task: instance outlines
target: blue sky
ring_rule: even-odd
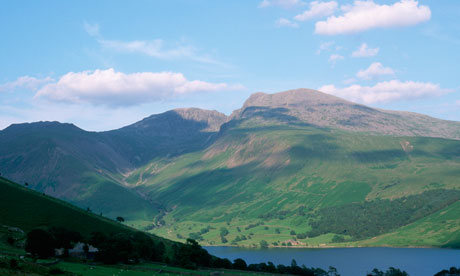
[[[298,88],[313,88],[373,107],[419,112],[440,118],[460,121],[460,2],[451,0],[311,1],[292,0],[190,1],[18,1],[1,1],[0,9],[0,130],[13,123],[47,120],[73,123],[87,130],[106,130],[120,127],[156,113],[179,107],[198,107],[217,110],[228,114],[240,107],[249,94],[260,91],[271,93]]]

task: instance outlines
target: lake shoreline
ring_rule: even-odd
[[[257,264],[261,263],[272,262],[276,265],[290,265],[293,259],[300,265],[304,265],[307,267],[315,267],[327,270],[330,266],[335,267],[342,276],[347,276],[366,275],[375,268],[385,271],[390,267],[394,267],[406,271],[409,275],[422,276],[431,276],[444,269],[448,269],[454,266],[458,266],[458,261],[460,257],[460,250],[448,248],[418,248],[368,247],[302,248],[298,247],[246,248],[231,246],[210,246],[205,248],[212,255],[231,260],[239,258],[243,259],[247,264]]]
[[[460,248],[452,247],[448,247],[426,246],[392,246],[388,245],[368,246],[337,246],[329,245],[307,246],[269,246],[265,248],[262,248],[259,246],[256,247],[252,246],[230,245],[201,245],[204,247],[224,247],[233,248],[256,249],[262,249],[279,248],[302,249],[321,249],[344,248],[389,248],[402,249],[409,248],[442,249],[449,249],[460,250]]]

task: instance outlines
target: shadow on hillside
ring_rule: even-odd
[[[192,152],[201,150],[214,141],[216,137],[217,132],[205,131],[209,126],[208,122],[185,119],[174,111],[169,111],[164,113],[150,116],[132,125],[116,130],[100,133],[104,140],[108,144],[122,155],[127,157],[132,164],[137,167],[144,165],[156,158],[164,158],[173,157]]]
[[[362,163],[371,163],[384,162],[397,161],[401,161],[407,158],[407,157],[406,153],[402,150],[376,150],[372,151],[357,151],[352,153],[353,158],[358,161]]]

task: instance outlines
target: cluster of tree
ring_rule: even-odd
[[[82,237],[80,233],[74,231],[59,227],[60,228],[54,227],[47,230],[41,229],[35,229],[29,232],[27,236],[25,248],[27,252],[31,253],[34,257],[41,258],[47,258],[55,255],[55,249],[60,248],[64,248],[64,256],[68,255],[68,250],[73,248],[74,244],[78,242],[82,241]]]
[[[328,272],[318,268],[308,268],[304,266],[298,266],[294,259],[290,266],[281,265],[275,266],[272,262],[246,265],[248,264],[241,258],[235,259],[233,263],[229,260],[225,258],[224,259],[212,256],[195,241],[188,238],[185,244],[177,244],[173,246],[174,255],[170,264],[190,269],[195,269],[199,267],[204,267],[230,269],[243,270],[247,271],[262,272],[286,274],[296,275],[321,276],[339,276],[336,269],[331,267]]]
[[[248,229],[254,228],[260,225],[264,225],[264,224],[263,222],[259,222],[254,224],[250,224],[244,228],[246,229],[244,230],[250,230]]]
[[[244,235],[237,235],[234,239],[233,241],[232,239],[232,244],[236,244],[238,242],[242,241],[247,240],[247,237]]]
[[[316,212],[313,217],[308,223],[312,226],[312,230],[305,234],[309,237],[313,237],[328,233],[347,235],[356,240],[373,237],[393,230],[422,218],[444,208],[460,199],[460,191],[439,189],[425,192],[421,194],[401,198],[392,200],[378,200],[359,203],[352,203],[340,206],[336,206],[323,208]]]
[[[292,259],[291,266],[286,266],[281,264],[276,266],[271,262],[265,263],[253,264],[247,265],[245,261],[241,259],[235,259],[232,265],[232,269],[243,270],[258,272],[272,273],[283,274],[298,275],[311,276],[340,276],[337,271],[334,267],[329,267],[328,271],[318,268],[308,268],[304,265],[298,266],[296,261]]]
[[[283,211],[276,212],[274,211],[265,213],[258,216],[258,218],[260,218],[266,220],[275,219],[284,220],[285,218],[290,212],[286,210],[281,210]]]
[[[229,241],[226,238],[226,237],[229,233],[229,230],[225,227],[221,227],[220,232],[221,241],[222,243],[226,243]]]
[[[384,272],[378,269],[373,269],[371,273],[367,274],[367,276],[408,276],[410,275],[406,272],[396,268],[392,267],[391,267],[386,271]]]
[[[448,270],[446,269],[439,272],[434,275],[435,276],[460,276],[460,268],[452,267]]]
[[[201,241],[205,239],[201,236],[204,234],[208,233],[211,229],[215,229],[214,227],[208,226],[205,228],[201,228],[199,232],[193,232],[189,234],[189,238],[194,240],[198,240]]]
[[[87,251],[89,249],[88,244],[90,244],[98,249],[98,251],[95,256],[95,260],[108,264],[138,262],[139,260],[152,261],[165,261],[165,245],[161,242],[154,242],[152,238],[147,234],[141,232],[137,232],[130,234],[125,233],[109,234],[109,235],[99,232],[92,233],[90,239],[84,239],[80,233],[60,227],[58,228],[54,227],[47,230],[43,229],[34,229],[27,234],[25,250],[37,258],[47,258],[55,255],[55,249],[64,248],[64,257],[68,256],[68,250],[74,247],[77,242],[82,242],[86,244],[83,249]]]
[[[99,249],[95,256],[95,260],[108,264],[125,263],[136,263],[142,260],[145,261],[167,261],[165,255],[165,246],[162,241],[156,242],[147,234],[141,232],[129,233],[122,233],[110,234],[108,235],[100,232],[96,232],[91,235],[89,242],[90,244]]]

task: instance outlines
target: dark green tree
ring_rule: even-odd
[[[233,261],[233,268],[239,270],[246,270],[247,268],[247,264],[243,259],[239,258],[238,258]]]
[[[263,248],[268,248],[268,242],[264,240],[261,240],[260,243],[260,247]]]
[[[52,235],[48,232],[44,230],[40,229],[34,229],[27,234],[26,244],[25,248],[27,252],[31,253],[35,257],[42,258],[46,258],[54,256],[54,248],[55,241]]]

